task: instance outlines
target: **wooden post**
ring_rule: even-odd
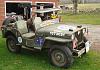
[[[73,14],[77,14],[77,10],[78,4],[78,0],[73,0]]]

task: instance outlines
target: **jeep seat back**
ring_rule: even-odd
[[[16,18],[17,21],[22,20],[23,20],[23,16],[18,15]]]
[[[41,28],[40,24],[42,23],[42,19],[39,17],[35,17],[35,19],[33,21],[33,25],[35,26],[35,30],[39,29],[40,28]]]
[[[21,20],[17,21],[16,20],[16,25],[19,32],[22,34],[28,33],[28,30],[26,22],[27,21]]]
[[[16,24],[18,31],[21,33],[22,37],[27,39],[32,38],[35,36],[35,33],[31,32],[28,32],[28,30],[27,26],[26,21],[22,20],[18,21],[17,20]]]

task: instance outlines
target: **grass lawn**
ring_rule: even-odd
[[[100,25],[100,14],[95,14],[91,13],[93,14],[79,14],[75,15],[67,14],[61,14],[64,16],[62,18],[63,22],[69,22],[73,23],[86,24],[93,24]]]
[[[100,23],[100,12],[98,13],[80,13],[76,15],[66,14],[68,13],[64,14],[66,13],[62,14],[64,16],[62,18],[64,19],[62,19],[64,23],[65,22],[69,22],[73,23],[86,24],[94,24],[99,25]],[[100,3],[96,3],[92,4],[78,4],[78,9],[80,10],[84,9],[82,10],[91,10],[89,9],[93,10],[92,9],[100,8]],[[68,6],[74,6],[72,4],[68,4]]]
[[[5,40],[1,38],[1,35],[0,37],[0,70],[66,70],[68,69],[63,69],[55,67],[51,65],[50,66],[49,60],[47,54],[47,52],[43,52],[42,53],[40,52],[36,52],[38,53],[26,50],[21,50],[23,51],[19,54],[15,54],[8,51],[6,47]],[[73,64],[68,70],[99,70],[100,68],[100,57],[99,52],[94,51],[90,51],[89,53],[85,55],[80,58],[75,58],[75,60]]]

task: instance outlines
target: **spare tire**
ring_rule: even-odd
[[[9,25],[7,24],[12,23],[16,22],[16,20],[10,17],[8,18],[7,18],[4,20],[2,25]]]

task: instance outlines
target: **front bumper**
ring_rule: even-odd
[[[75,49],[73,49],[73,56],[77,56],[78,57],[85,53],[88,53],[91,46],[90,42],[88,40],[85,44],[85,46],[79,50]]]

